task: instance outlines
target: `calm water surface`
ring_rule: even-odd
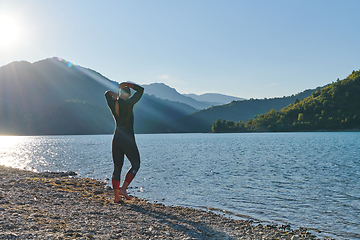
[[[355,132],[347,133],[273,133],[239,134],[177,134],[135,135],[141,155],[141,167],[129,190],[131,194],[169,205],[179,205],[202,208],[206,207],[220,209],[267,223],[289,223],[294,227],[306,227],[321,230],[316,236],[328,236],[340,239],[360,239],[360,133]],[[112,170],[111,147],[112,135],[96,135],[94,136],[47,136],[25,137],[0,137],[0,164],[37,171],[76,171],[83,177],[102,179],[111,178]],[[122,178],[130,165],[125,160]]]

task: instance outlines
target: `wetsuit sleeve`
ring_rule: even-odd
[[[107,91],[105,92],[105,96],[107,103],[108,107],[112,110],[110,111],[114,111],[115,109],[115,100],[112,96],[113,92],[111,91]]]
[[[127,86],[135,90],[137,92],[127,101],[132,104],[133,104],[133,105],[139,101],[143,94],[144,90],[144,88],[136,84],[128,83]]]

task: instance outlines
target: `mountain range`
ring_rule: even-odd
[[[221,105],[229,103],[233,101],[237,101],[246,100],[245,98],[241,98],[227,95],[216,93],[205,93],[200,95],[194,94],[184,94],[184,95],[192,98],[198,101],[211,103],[213,105],[211,106],[217,105]]]
[[[167,132],[197,133],[201,133],[210,132],[212,127],[213,122],[220,118],[236,122],[241,121],[246,122],[248,119],[253,118],[257,115],[268,112],[272,109],[279,110],[298,100],[301,100],[311,95],[316,89],[309,89],[298,94],[280,98],[264,99],[253,99],[240,101],[236,101],[220,106],[214,106],[210,108],[194,112],[177,119],[172,122],[166,124]],[[323,87],[318,87],[317,89],[321,89]]]
[[[110,112],[107,107],[104,95],[106,90],[117,91],[118,83],[110,80],[93,70],[73,65],[69,62],[58,58],[51,58],[32,63],[24,61],[16,62],[0,67],[0,135],[33,135],[56,134],[97,134],[112,133],[114,129],[114,122]],[[135,118],[135,133],[155,133],[163,121],[169,121],[197,110],[183,103],[169,101],[145,94],[134,110]]]
[[[163,83],[153,83],[148,85],[143,85],[147,94],[153,95],[159,98],[172,101],[176,101],[184,103],[195,108],[199,110],[205,109],[213,106],[226,104],[234,101],[245,100],[241,98],[214,93],[208,93],[200,95],[192,94],[181,94],[175,89],[168,86]]]
[[[54,57],[31,63],[25,61],[15,62],[0,67],[0,135],[33,135],[56,134],[105,134],[112,133],[114,129],[114,122],[106,104],[104,94],[107,89],[116,91],[118,83],[107,78],[101,74],[93,70],[72,64],[66,60]],[[145,93],[141,100],[134,107],[135,123],[135,133],[199,132],[211,132],[211,125],[218,117],[236,121],[251,118],[258,114],[266,113],[272,109],[280,109],[290,104],[296,99],[302,99],[312,94],[316,89],[305,91],[299,94],[281,98],[254,100],[244,100],[229,96],[218,94],[190,95],[180,94],[174,89],[162,83],[155,83],[144,85]]]

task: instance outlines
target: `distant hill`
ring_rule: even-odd
[[[292,103],[296,100],[300,100],[312,95],[313,92],[323,87],[319,87],[316,89],[312,89],[306,90],[298,94],[282,98],[262,99],[254,99],[239,101],[234,101],[228,104],[213,107],[195,112],[176,120],[170,124],[174,126],[173,131],[176,132],[210,132],[212,127],[213,122],[220,118],[237,122],[240,120],[244,122],[251,118],[253,118],[257,115],[268,112],[272,109],[278,110]]]
[[[173,122],[182,117],[195,111],[196,109],[183,103],[178,102],[174,102],[167,100],[161,99],[145,93],[141,100],[135,105],[134,110],[135,120],[134,124],[134,128],[136,133],[164,133],[173,132],[172,128],[169,127],[169,123]]]
[[[1,97],[0,108],[13,108],[26,113],[40,110],[48,106],[61,103],[70,99],[78,99],[102,106],[105,102],[104,96],[99,93],[109,89],[116,89],[117,83],[106,78],[97,72],[78,66],[68,66],[68,62],[62,62],[55,58],[38,61],[32,64],[24,61],[11,63],[0,68],[0,95]]]
[[[0,68],[0,135],[31,135],[54,134],[97,134],[112,133],[114,129],[114,122],[106,104],[104,94],[106,90],[117,90],[118,83],[110,80],[93,70],[73,65],[69,62],[58,58],[51,58],[32,63],[23,61],[11,63]],[[135,121],[135,133],[147,133],[168,132],[165,121],[172,121],[197,110],[185,104],[161,99],[145,94],[134,109]]]
[[[214,93],[208,93],[200,95],[192,94],[183,94],[179,93],[176,89],[170,87],[163,83],[152,83],[147,85],[143,85],[147,94],[153,95],[159,98],[172,101],[184,103],[195,108],[199,110],[205,109],[213,106],[226,104],[231,102],[235,100],[245,100],[240,98]]]
[[[247,122],[245,128],[249,131],[294,131],[345,130],[360,129],[360,71],[353,71],[347,78],[336,82],[320,90],[313,92],[311,96],[284,108],[279,111],[273,110],[267,113],[259,115],[254,119]]]
[[[195,94],[184,94],[184,95],[192,98],[198,101],[205,102],[207,102],[213,106],[216,105],[222,105],[227,104],[233,101],[238,101],[245,100],[247,99],[235,97],[222,94],[214,93],[206,93],[204,94],[199,95]]]
[[[213,104],[211,103],[204,102],[198,101],[190,97],[183,95],[176,91],[176,89],[170,87],[163,83],[154,83],[147,85],[143,85],[147,94],[156,96],[157,97],[162,99],[167,100],[184,103],[197,109],[198,110],[207,108],[213,106]]]

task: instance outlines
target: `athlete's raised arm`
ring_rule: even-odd
[[[144,90],[144,88],[136,84],[127,82],[122,82],[124,83],[120,83],[119,86],[120,89],[126,87],[132,88],[132,89],[136,91],[136,92],[128,101],[133,104],[134,104],[139,101],[143,94]]]

